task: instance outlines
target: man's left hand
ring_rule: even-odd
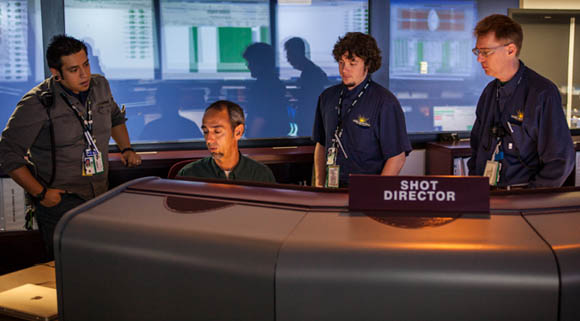
[[[135,151],[129,150],[121,154],[121,160],[125,166],[130,167],[135,167],[141,165],[141,158]]]

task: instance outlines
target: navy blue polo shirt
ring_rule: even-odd
[[[348,185],[348,174],[380,174],[387,160],[392,157],[404,152],[408,155],[411,150],[411,145],[407,135],[406,126],[403,112],[399,102],[393,94],[385,88],[372,81],[363,95],[349,113],[345,113],[370,77],[370,75],[362,83],[349,92],[343,84],[336,85],[327,89],[320,95],[317,108],[313,132],[313,140],[322,145],[327,149],[332,146],[332,138],[338,123],[337,107],[341,89],[345,90],[342,106],[343,126],[343,134],[341,140],[349,159],[346,159],[340,148],[337,152],[337,163],[340,167],[340,178],[341,186]]]
[[[573,169],[575,161],[575,150],[562,106],[561,97],[557,87],[550,81],[527,67],[520,61],[519,69],[512,79],[502,85],[497,79],[490,82],[484,90],[479,100],[476,111],[476,120],[471,132],[471,143],[472,156],[468,163],[470,175],[483,175],[486,163],[492,156],[498,142],[491,132],[492,126],[501,127],[506,135],[500,139],[504,158],[500,161],[502,165],[498,186],[504,186],[529,183],[531,187],[557,187],[562,185]]]

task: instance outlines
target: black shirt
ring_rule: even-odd
[[[90,90],[90,89],[86,91],[76,94],[69,89],[64,86],[60,85],[63,90],[68,94],[78,99],[84,107],[86,105],[86,101],[87,101]]]
[[[186,176],[204,178],[214,178],[238,181],[249,181],[271,183],[275,183],[275,179],[270,169],[266,166],[249,158],[244,156],[240,152],[240,158],[238,163],[229,174],[227,177],[225,172],[217,165],[212,157],[208,157],[188,164],[179,171],[178,176]]]

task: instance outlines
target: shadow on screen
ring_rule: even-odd
[[[203,136],[198,126],[195,122],[180,115],[179,112],[184,105],[184,94],[179,87],[169,84],[162,84],[157,89],[155,96],[156,107],[161,111],[161,117],[146,124],[139,137],[140,140],[172,141],[184,139],[189,139],[202,138]]]
[[[284,45],[286,52],[286,57],[291,66],[301,72],[296,84],[297,88],[293,95],[294,101],[294,107],[296,111],[295,118],[297,127],[294,132],[299,136],[311,136],[317,104],[318,97],[329,83],[327,75],[322,69],[311,61],[307,55],[308,43],[304,39],[297,37],[293,37],[286,41]]]
[[[274,50],[272,46],[266,43],[254,43],[246,48],[243,54],[252,77],[256,79],[254,83],[248,86],[247,97],[247,102],[244,109],[247,114],[246,125],[246,137],[250,138],[283,137],[287,136],[290,131],[288,112],[288,102],[285,96],[285,87],[279,78],[275,63]]]

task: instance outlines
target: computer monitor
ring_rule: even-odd
[[[390,79],[423,79],[460,80],[473,75],[473,65],[475,61],[471,52],[474,41],[472,31],[477,19],[475,1],[414,1],[392,0],[391,4],[390,21],[391,35],[390,58]]]
[[[1,104],[0,113],[0,131],[4,128],[15,107],[22,96],[38,83],[44,79],[44,56],[42,42],[41,15],[40,10],[40,0],[23,0],[19,1],[0,1],[0,100]]]
[[[39,81],[44,78],[43,69],[42,37],[40,33],[40,6],[39,1],[4,1],[0,2],[0,83],[19,83],[31,81]],[[0,92],[5,90],[2,90],[6,88],[0,88]]]
[[[471,131],[472,128],[475,121],[475,114],[476,106],[433,106],[433,126],[435,131]]]
[[[270,20],[269,1],[265,0],[243,1],[221,1],[217,2],[199,1],[176,1],[166,0],[161,2],[161,32],[162,78],[167,79],[217,79],[221,80],[236,79],[250,79],[250,73],[242,54],[250,44],[258,42],[270,43]]]
[[[338,78],[339,76],[337,64],[332,55],[332,51],[337,40],[348,32],[359,32],[368,33],[369,29],[368,1],[356,0],[333,1],[327,0],[313,0],[306,3],[291,1],[279,1],[277,8],[277,29],[278,55],[281,79],[288,79],[299,76],[300,72],[292,67],[287,61],[284,43],[291,38],[296,37],[302,38],[307,44],[306,50],[313,62],[320,67],[331,78]]]
[[[65,29],[67,34],[84,41],[88,46],[92,72],[106,75],[107,79],[153,79],[155,67],[155,49],[153,0],[127,0],[123,1],[91,0],[65,0]]]

